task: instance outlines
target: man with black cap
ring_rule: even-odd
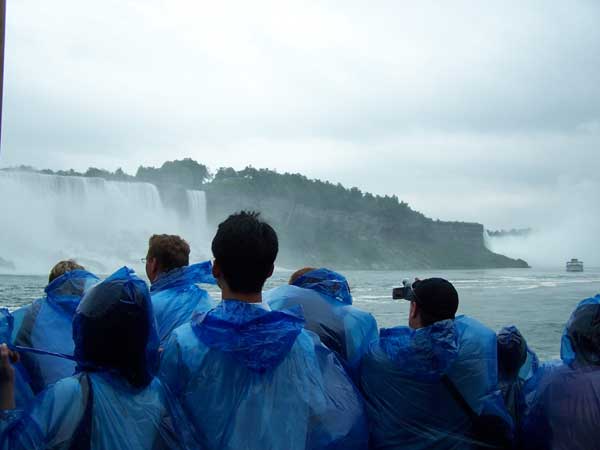
[[[510,419],[503,407],[497,390],[496,334],[473,318],[456,315],[459,303],[458,293],[451,283],[441,278],[431,278],[417,281],[402,290],[402,297],[410,302],[408,325],[381,329],[378,342],[371,346],[361,363],[359,385],[365,399],[370,431],[370,449],[402,448],[414,450],[458,448],[474,449],[486,442],[478,432],[476,417],[493,405],[500,405],[497,413],[510,424]]]
[[[415,280],[405,299],[410,301],[409,322],[409,326],[414,329],[417,329],[429,326],[438,321],[449,319],[454,319],[458,308],[458,293],[452,284],[446,280],[441,278],[431,278],[423,280]]]

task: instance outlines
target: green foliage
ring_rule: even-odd
[[[120,167],[114,173],[104,169],[100,169],[93,167],[89,167],[86,172],[78,172],[72,169],[53,171],[49,169],[40,170],[39,173],[52,175],[67,176],[93,177],[116,181],[135,181],[134,177],[125,173]]]
[[[220,168],[215,175],[210,185],[205,187],[208,191],[242,192],[247,196],[259,198],[279,197],[284,198],[291,204],[301,204],[324,210],[332,210],[358,212],[385,217],[391,219],[406,221],[411,219],[417,221],[430,220],[421,214],[411,209],[407,203],[399,201],[398,196],[381,196],[363,192],[356,187],[348,189],[338,183],[309,179],[305,175],[288,173],[281,174],[267,169],[256,169],[250,166],[238,172],[231,168]]]
[[[167,161],[159,168],[139,166],[135,177],[139,181],[144,181],[156,184],[173,184],[180,185],[188,189],[202,189],[203,185],[210,177],[210,173],[207,167],[190,158],[184,158],[183,160]]]

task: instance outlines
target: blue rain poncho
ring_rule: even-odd
[[[561,356],[562,364],[549,366],[536,378],[534,395],[524,420],[523,431],[524,449],[583,449],[587,450],[600,448],[600,427],[598,426],[600,418],[600,295],[582,301],[576,308],[566,325],[561,342]]]
[[[265,292],[264,298],[272,309],[277,310],[287,309],[296,305],[301,305],[306,323],[304,327],[318,335],[323,343],[337,354],[353,376],[363,355],[368,350],[370,343],[378,339],[378,330],[376,321],[372,315],[352,306],[352,298],[347,281],[342,275],[327,269],[319,269],[308,272],[297,279],[293,285],[282,286]]]
[[[0,416],[0,449],[9,450],[38,448],[67,449],[164,449],[199,448],[193,439],[184,415],[158,379],[153,377],[157,367],[158,346],[150,298],[145,282],[136,277],[130,269],[123,268],[89,291],[82,300],[73,321],[73,335],[76,343],[75,355],[78,360],[78,374],[59,381],[37,396],[27,411],[1,411]]]
[[[33,394],[29,385],[27,375],[21,363],[19,363],[14,365],[15,371],[15,385],[14,387],[16,407],[21,409],[26,407],[33,398]],[[0,308],[0,343],[5,343],[10,346],[13,345],[12,338],[14,323],[14,318],[6,308]]]
[[[207,449],[286,449],[293,450],[316,449],[364,449],[367,445],[366,423],[361,398],[333,352],[322,345],[314,334],[303,329],[304,321],[299,308],[285,311],[269,311],[262,307],[234,300],[224,300],[212,311],[194,318],[191,322],[175,330],[165,346],[160,369],[161,376],[181,403],[193,424],[203,447]]]
[[[499,416],[510,428],[512,422],[505,409],[497,385],[496,336],[494,332],[473,319],[462,315],[456,319],[437,322],[428,327],[414,330],[404,326],[381,330],[379,340],[364,357],[360,369],[360,387],[364,395],[370,427],[371,449],[473,449],[473,439],[469,437],[472,425],[466,412],[453,397],[448,388],[442,381],[444,374],[450,379],[476,414],[491,414]]]
[[[537,356],[528,346],[523,336],[515,326],[509,326],[500,330],[497,336],[498,360],[498,373],[499,387],[502,393],[506,407],[512,418],[517,428],[521,421],[522,416],[525,410],[526,406],[524,386],[535,374],[539,367],[539,362]]]
[[[176,268],[160,276],[151,286],[150,291],[157,324],[157,330],[160,342],[164,342],[174,329],[189,321],[194,313],[201,313],[210,310],[213,306],[213,301],[208,293],[196,285],[201,283],[216,284],[216,280],[212,277],[212,264],[209,260],[202,263]]]
[[[59,353],[72,354],[74,347],[71,324],[74,315],[81,298],[88,289],[100,281],[94,274],[83,270],[74,270],[65,273],[48,284],[45,289],[46,296],[19,310],[14,313],[17,319],[14,334],[14,344],[26,347],[31,347]],[[33,393],[38,393],[51,384],[74,373],[75,364],[71,361],[50,356],[30,353],[21,354],[22,365],[27,372]]]

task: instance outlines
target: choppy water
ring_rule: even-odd
[[[566,273],[562,267],[554,270],[510,269],[456,271],[421,271],[412,273],[385,271],[349,271],[345,273],[351,285],[355,305],[374,314],[381,328],[407,324],[408,302],[391,300],[391,289],[399,284],[403,278],[441,276],[453,282],[458,291],[460,299],[459,313],[471,315],[496,330],[505,325],[514,324],[522,331],[531,347],[544,359],[558,357],[562,328],[578,301],[600,292],[600,268],[587,268],[585,273]],[[29,302],[42,295],[47,278],[42,276],[26,276],[0,275],[0,305],[11,309]],[[286,282],[290,272],[279,270],[267,284],[267,288]],[[218,293],[213,290],[213,294],[218,297]]]

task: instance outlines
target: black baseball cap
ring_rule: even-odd
[[[459,303],[458,293],[452,284],[447,280],[440,278],[429,278],[422,280],[418,280],[413,283],[411,291],[406,295],[406,300],[415,302],[426,312],[430,315],[440,320],[453,319],[457,311]]]

